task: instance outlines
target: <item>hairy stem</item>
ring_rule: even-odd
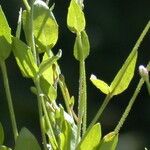
[[[41,131],[42,137],[43,142],[44,150],[47,150],[47,145],[46,147],[47,142],[46,141],[46,137],[44,131],[43,120],[42,119],[43,117],[42,104],[41,105],[42,100],[41,93],[42,95],[40,86],[39,82],[39,78],[37,77],[34,82],[36,86],[37,90],[37,95],[38,103],[39,117]]]
[[[83,122],[83,134],[85,133],[86,129],[86,122],[87,118],[86,115],[87,111],[86,113],[87,109],[87,98],[86,83],[86,77],[85,68],[85,64],[84,60],[81,60],[80,63],[80,72],[79,87],[79,92],[78,107],[78,122],[77,126],[78,126],[77,138],[77,142],[79,142],[79,138],[81,134],[82,120]]]
[[[125,111],[122,116],[119,122],[114,131],[114,132],[119,133],[119,132],[125,121],[127,117],[128,116],[131,109],[136,99],[136,98],[138,95],[142,86],[143,86],[144,82],[144,81],[142,78],[139,82],[137,87],[130,101],[129,102],[128,106],[126,107]]]
[[[54,149],[58,148],[56,139],[52,128],[50,120],[48,114],[45,104],[44,97],[44,95],[42,94],[40,95],[43,109],[46,122],[49,128],[50,132],[51,135],[53,140],[52,139],[51,144],[53,148]]]
[[[13,107],[12,99],[10,90],[8,78],[6,66],[5,61],[1,61],[0,64],[2,72],[4,84],[4,86],[6,94],[8,106],[10,115],[11,122],[13,131],[14,139],[16,141],[18,135],[18,131],[16,122],[15,115]]]
[[[143,78],[141,78],[133,95],[131,99],[128,104],[128,105],[125,110],[125,111],[122,116],[119,122],[114,131],[114,132],[119,133],[120,130],[124,123],[126,119],[129,114],[129,112],[130,112],[133,105],[136,99],[136,98],[138,95],[144,83],[144,82]],[[147,65],[148,69],[150,69],[150,63]]]

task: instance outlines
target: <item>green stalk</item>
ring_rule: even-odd
[[[42,121],[43,115],[42,106],[41,101],[42,103],[42,97],[39,95],[43,94],[41,92],[41,90],[39,82],[39,78],[37,77],[34,82],[36,86],[37,90],[37,95],[38,103],[39,117],[41,131],[42,137],[43,142],[44,150],[47,150],[47,146],[46,143],[47,145],[46,138],[44,131],[43,120]]]
[[[77,143],[79,142],[80,134],[81,136],[81,132],[82,120],[83,122],[83,134],[82,132],[83,136],[86,130],[86,122],[87,118],[86,114],[87,108],[87,101],[86,103],[87,98],[86,83],[85,65],[85,64],[84,60],[81,60],[80,63],[80,70],[79,85],[79,92],[78,107],[78,121],[77,125],[78,129],[77,136]]]
[[[29,12],[31,8],[30,7],[27,0],[23,0],[23,2],[28,12]]]
[[[43,117],[42,102],[41,104],[42,100],[40,95],[42,94],[41,91],[39,77],[38,75],[36,78],[35,76],[34,82],[37,89],[37,95],[38,105],[39,115],[39,119],[41,131],[42,138],[44,150],[47,150],[47,144],[46,137],[44,131],[43,121]],[[32,54],[33,52],[34,59],[36,64],[38,65],[37,53],[36,52],[35,43],[33,31],[33,17],[34,9],[33,5],[35,0],[32,0],[31,3],[31,10],[29,9],[28,4],[26,0],[22,0],[25,2],[25,5],[27,9],[30,13],[30,17],[28,18],[29,20],[30,32],[29,32],[30,34],[28,36],[29,41],[29,45],[31,48]]]
[[[144,83],[144,79],[142,78],[141,78],[133,95],[131,99],[128,104],[128,105],[125,110],[125,111],[122,116],[119,122],[114,131],[114,132],[119,133],[120,130],[124,123],[126,119],[129,114],[129,112],[130,112],[133,105],[136,99],[136,98],[138,95]],[[150,63],[147,65],[148,69],[150,69]]]
[[[82,140],[84,140],[86,136],[89,132],[93,126],[101,116],[104,110],[108,104],[110,100],[112,97],[109,93],[104,100],[102,104],[94,118],[90,124],[82,138]]]
[[[130,101],[129,102],[128,106],[126,107],[125,111],[122,116],[119,122],[114,131],[115,133],[119,133],[120,130],[124,123],[126,119],[129,114],[129,112],[130,112],[133,105],[136,99],[136,98],[138,95],[142,86],[143,86],[144,82],[143,78],[142,80],[141,78],[136,89]]]
[[[47,124],[50,130],[50,131],[52,138],[51,144],[52,144],[53,149],[57,149],[58,147],[56,139],[51,125],[48,113],[46,108],[44,99],[44,95],[43,94],[39,97],[41,97],[41,100],[44,113]]]
[[[37,56],[36,52],[35,43],[33,29],[33,20],[34,6],[33,5],[35,0],[32,0],[31,9],[30,16],[29,21],[30,19],[29,23],[30,29],[29,42],[30,45],[28,46],[30,46],[35,60],[35,61],[37,65]]]
[[[84,135],[86,131],[87,121],[87,91],[86,78],[85,63],[84,59],[83,61],[80,62],[80,70],[82,73],[81,72],[82,76],[83,77],[81,77],[83,81],[82,82],[82,86],[83,90],[82,88],[83,92],[82,95],[82,99],[80,100],[83,100],[84,111],[83,118],[83,124],[82,135]]]
[[[5,61],[1,61],[0,64],[2,72],[4,84],[4,86],[6,94],[7,100],[9,111],[11,121],[13,132],[15,142],[16,141],[18,134],[17,126],[16,122],[15,115],[13,107],[12,98],[11,96],[9,84],[7,72]]]

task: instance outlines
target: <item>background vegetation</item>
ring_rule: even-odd
[[[131,50],[133,46],[149,19],[150,1],[146,0],[128,0],[124,1],[114,0],[108,0],[92,1],[85,0],[85,12],[87,23],[87,33],[88,33],[91,45],[91,52],[86,64],[87,66],[88,79],[93,72],[99,77],[108,83],[112,80]],[[150,148],[150,126],[150,101],[145,87],[143,87],[141,93],[138,97],[134,106],[125,124],[121,131],[118,150],[139,150],[144,149],[144,147]],[[39,133],[37,107],[36,99],[29,89],[32,83],[23,78],[22,78],[15,61],[14,58],[7,60],[8,70],[10,78],[10,84],[14,101],[14,106],[19,127],[25,126],[31,130],[37,137]],[[66,23],[67,8],[69,4],[69,0],[55,0],[55,8],[54,12],[60,28],[60,36],[57,45],[55,49],[61,48],[63,51],[63,56],[59,62],[66,79],[68,85],[71,90],[71,93],[77,96],[78,84],[78,64],[72,56],[72,49],[74,41],[74,37],[67,28]],[[117,100],[112,101],[106,109],[101,121],[105,133],[107,133],[113,129],[117,123],[120,117],[122,112],[126,106],[132,93],[139,78],[138,69],[136,69],[136,78],[132,81],[129,89],[118,97],[116,97]],[[0,0],[0,2],[6,15],[11,28],[15,31],[19,8],[24,5],[18,0]],[[0,119],[4,125],[5,123],[4,129],[8,131],[6,134],[8,141],[7,145],[12,145],[13,143],[9,140],[13,137],[9,132],[11,129],[9,125],[9,117],[3,89],[2,78],[0,73]],[[89,109],[88,114],[90,114],[89,121],[91,120],[103,99],[104,95],[99,93],[99,91],[88,81],[88,95],[89,93],[88,105]],[[149,53],[150,46],[149,42],[150,40],[150,36],[147,35],[139,50],[139,55],[138,64],[145,64],[149,61],[150,51]],[[51,5],[54,1],[50,1]]]

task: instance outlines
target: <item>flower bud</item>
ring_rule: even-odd
[[[149,75],[148,72],[147,68],[146,68],[142,65],[140,65],[139,68],[139,72],[141,77],[146,81],[147,80]]]

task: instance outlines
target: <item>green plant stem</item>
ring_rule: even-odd
[[[44,97],[43,93],[40,97],[41,97],[41,100],[44,113],[45,118],[50,131],[52,138],[53,139],[51,143],[53,148],[53,149],[57,149],[58,147],[56,139],[52,128],[48,114],[45,104]]]
[[[126,119],[129,114],[129,112],[130,112],[133,105],[136,99],[136,98],[138,95],[144,83],[144,82],[143,78],[141,78],[133,95],[131,99],[128,104],[128,105],[125,110],[125,111],[122,116],[119,122],[114,131],[114,132],[119,133],[120,130],[124,123]],[[147,68],[148,69],[150,69],[150,63],[148,63]]]
[[[28,12],[30,11],[30,7],[27,0],[23,0],[23,2]]]
[[[34,6],[33,5],[35,0],[32,0],[31,8],[30,19],[29,17],[30,22],[29,20],[30,31],[29,40],[30,42],[29,43],[34,57],[36,65],[37,63],[37,56],[36,52],[35,43],[33,29],[33,20]]]
[[[11,120],[12,127],[13,131],[14,139],[16,141],[18,135],[18,131],[16,122],[15,115],[13,107],[12,98],[11,96],[9,84],[7,72],[5,61],[1,61],[0,64],[2,72],[4,84],[4,86],[6,94],[8,106]]]
[[[112,96],[108,94],[104,100],[102,104],[94,118],[90,124],[87,130],[86,135],[88,133],[93,126],[101,116],[104,110],[108,104],[110,100],[112,97]]]
[[[41,131],[43,143],[44,150],[47,150],[47,146],[46,143],[47,145],[46,138],[44,131],[43,120],[42,122],[43,115],[42,106],[41,101],[42,103],[42,97],[39,95],[43,94],[41,92],[41,90],[39,82],[39,77],[37,77],[34,82],[36,86],[37,90],[37,95],[38,103],[39,117]]]
[[[21,29],[21,24],[22,12],[22,8],[20,8],[18,20],[17,25],[16,36],[19,40],[20,39]]]
[[[142,80],[141,78],[136,89],[130,101],[129,102],[128,106],[126,107],[125,111],[122,116],[119,122],[114,131],[115,133],[119,133],[119,132],[125,121],[127,117],[128,116],[131,109],[136,99],[136,98],[138,95],[142,86],[143,86],[144,82],[143,78]]]
[[[109,93],[104,100],[102,104],[94,118],[90,124],[82,138],[82,140],[84,140],[86,136],[89,132],[93,126],[95,124],[102,114],[104,110],[108,104],[110,100],[112,97]],[[78,146],[79,146],[79,145],[78,144]]]
[[[150,28],[150,21],[149,21],[140,35],[140,36],[134,46],[132,50],[133,55],[132,56],[129,61],[130,62],[132,61],[135,56],[137,51],[141,44],[144,39],[144,38],[149,30]],[[118,81],[117,81],[115,86],[111,92],[112,96],[113,94],[115,91],[115,90],[120,82],[122,77],[123,76],[125,72],[127,67],[128,67],[130,63],[129,62],[124,69],[121,76],[120,77],[119,79],[118,77]]]
[[[82,135],[84,135],[86,131],[87,121],[87,92],[86,77],[85,62],[86,61],[81,61],[80,64],[81,62],[80,66],[80,70],[82,73],[81,72],[82,76],[83,84],[82,85],[83,91],[82,95],[83,94],[82,100],[83,100],[84,111],[83,118],[83,126]]]
[[[87,95],[86,86],[86,77],[85,68],[85,64],[84,60],[81,60],[80,63],[80,71],[79,86],[79,92],[78,107],[78,121],[77,125],[78,129],[77,136],[77,142],[78,144],[81,133],[82,119],[83,121],[83,134],[82,132],[83,136],[86,130],[86,123],[87,117],[86,115],[87,111],[86,113],[87,109],[87,97],[86,93]]]
[[[63,96],[66,107],[68,113],[72,116],[72,114],[71,109],[69,105],[70,97],[68,90],[64,82],[65,81],[61,82],[63,81],[59,81],[59,85]]]

